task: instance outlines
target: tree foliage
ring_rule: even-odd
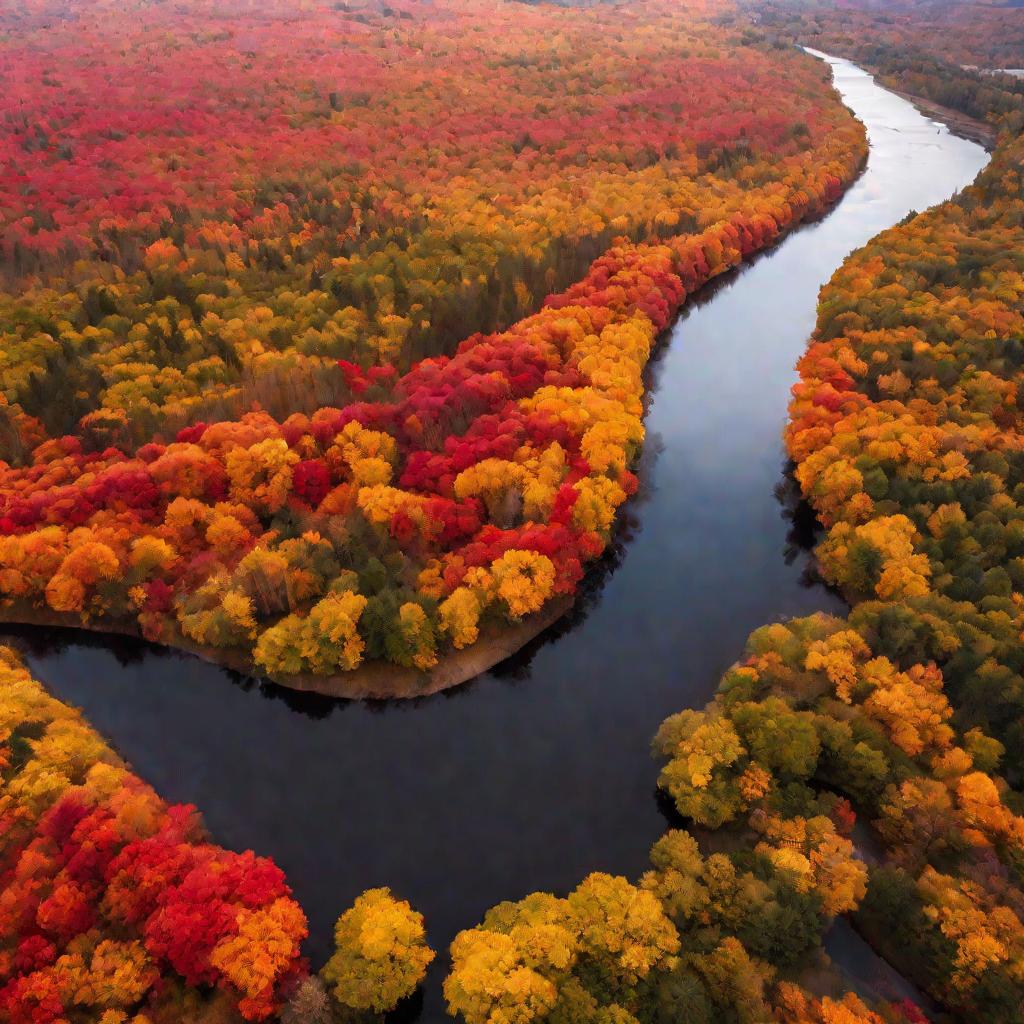
[[[133,627],[153,641],[234,651],[271,676],[337,675],[379,659],[427,672],[447,653],[574,594],[586,565],[606,548],[619,509],[638,485],[630,469],[643,439],[643,372],[654,342],[692,292],[831,204],[864,159],[864,136],[809,57],[740,46],[698,3],[687,18],[665,0],[646,0],[624,21],[603,5],[570,11],[485,4],[318,7],[297,18],[289,4],[233,13],[228,32],[205,4],[146,5],[126,15],[106,4],[75,6],[74,30],[54,29],[34,4],[10,20],[9,75],[26,82],[48,62],[82,70],[70,88],[11,89],[4,100],[15,125],[0,153],[0,194],[12,197],[8,240],[19,299],[0,299],[7,458],[0,466],[0,599],[7,614]],[[124,24],[120,48],[94,44],[93,34]],[[142,89],[121,88],[141,59],[148,65]],[[22,214],[24,182],[45,225]],[[99,162],[107,167],[102,190],[90,172]],[[139,175],[139,161],[174,173]]]
[[[298,946],[306,935],[306,920],[274,862],[251,853],[235,854],[207,842],[194,807],[166,804],[134,775],[76,713],[47,695],[8,647],[0,649],[0,1015],[13,1024],[60,1024],[67,1020],[99,1020],[106,1024],[184,1019],[186,1005],[215,1005],[220,999],[246,1020],[265,1020],[276,1013],[288,988],[304,973]]]
[[[395,899],[387,888],[367,890],[338,920],[335,929],[336,951],[324,967],[322,975],[337,1002],[356,1010],[390,1011],[418,987],[435,955],[426,942],[422,915],[416,913],[406,901]]]

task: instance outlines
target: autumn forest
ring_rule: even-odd
[[[1024,1024],[1024,425],[1016,401],[1024,354],[1024,7],[995,0],[498,0],[267,0],[30,0],[0,8],[0,1018],[13,1024],[360,1024],[455,1019],[471,1024]],[[333,823],[290,809],[297,790],[346,785],[345,771],[372,776],[376,800],[351,812],[398,829],[395,776],[344,759],[371,727],[355,707],[392,722],[454,720],[441,761],[414,766],[458,806],[466,771],[513,776],[514,720],[494,722],[488,691],[544,717],[553,675],[592,760],[644,757],[638,780],[623,783],[614,854],[586,829],[572,870],[540,891],[526,849],[578,842],[560,827],[495,831],[486,900],[447,934],[424,908],[456,901],[460,869],[437,862],[444,886],[377,869],[371,848],[329,880],[294,853],[331,844]],[[160,707],[229,707],[200,670],[250,704],[290,708],[288,728],[224,738],[282,766],[281,789],[215,788],[216,760],[187,776],[131,740],[131,720],[160,675]],[[774,485],[670,425],[713,416],[699,393],[740,395],[719,434],[739,433],[769,389],[772,403],[747,445]],[[687,536],[712,581],[695,600],[722,613],[710,626],[650,569],[642,586],[615,587],[651,537],[665,579],[689,574],[673,538]],[[758,529],[733,525],[731,501],[786,516],[785,588],[757,569]],[[568,730],[558,719],[544,786],[618,800],[571,760]],[[636,675],[583,660],[588,626],[647,645]],[[130,700],[110,701],[90,658],[118,650],[110,674],[142,665]],[[704,459],[733,491],[719,508],[694,509]],[[802,244],[807,314],[796,282],[756,283]],[[755,368],[773,338],[767,318],[785,321],[795,348],[775,354],[779,378]],[[314,729],[327,716],[351,732],[325,762]],[[468,769],[455,749],[478,728],[491,752]],[[698,317],[718,308],[741,344],[733,354],[721,325],[704,335]],[[606,690],[639,712],[602,725]],[[660,826],[633,828],[627,806],[641,799]],[[898,212],[886,173],[919,188]],[[845,231],[833,262],[818,231]],[[431,860],[410,831],[404,861]],[[247,830],[256,806],[279,827]],[[413,755],[397,742],[380,749],[390,763]]]

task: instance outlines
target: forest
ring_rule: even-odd
[[[683,20],[670,3],[653,2],[621,28],[610,11],[566,12],[456,3],[442,16],[429,4],[326,14],[331,47],[305,56],[309,21],[268,6],[247,30],[220,29],[204,4],[184,19],[158,5],[141,4],[127,53],[95,58],[86,41],[102,14],[87,3],[59,34],[30,8],[13,26],[22,44],[7,53],[14,82],[47,81],[47,53],[84,66],[69,101],[58,86],[7,93],[6,209],[31,198],[34,213],[11,218],[5,235],[14,291],[2,298],[4,397],[0,475],[0,593],[4,618],[133,630],[150,640],[199,650],[276,678],[335,677],[343,695],[346,672],[382,660],[414,671],[411,685],[451,653],[574,595],[585,566],[606,548],[617,510],[637,486],[630,466],[642,441],[643,371],[655,339],[694,290],[830,206],[864,161],[863,130],[826,87],[823,70],[804,56],[744,44],[697,7]],[[110,88],[107,62],[147,62],[144,90]],[[340,52],[348,74],[375,85],[370,99],[331,76]],[[508,79],[507,109],[491,105],[493,76]],[[177,71],[182,51],[195,54],[187,81]],[[336,168],[323,160],[323,148],[350,157]],[[274,66],[275,89],[254,88]],[[579,97],[558,113],[552,95]]]
[[[71,3],[60,18],[45,0],[0,12],[2,280],[0,591],[6,621],[81,624],[210,654],[225,650],[270,678],[339,677],[379,661],[425,675],[451,654],[576,593],[637,490],[649,358],[690,295],[831,208],[863,169],[867,139],[802,43],[864,63],[885,84],[988,123],[998,142],[978,181],[946,202],[905,219],[849,255],[820,294],[815,329],[797,369],[784,440],[796,484],[820,525],[814,565],[851,610],[772,623],[755,630],[706,705],[671,714],[652,739],[652,777],[674,818],[636,879],[595,871],[564,894],[541,892],[491,907],[443,953],[430,947],[423,915],[388,887],[370,888],[337,918],[333,956],[316,966],[302,954],[307,918],[272,859],[218,847],[194,806],[167,804],[76,711],[50,695],[12,646],[0,649],[0,1018],[16,1024],[202,1024],[396,1021],[440,954],[447,1012],[468,1024],[944,1024],[1024,1024],[1024,466],[1016,393],[1024,354],[1024,92],[1018,79],[977,70],[1024,66],[1024,14],[1010,6],[867,0],[524,5],[456,0],[264,5]],[[869,1001],[820,953],[828,929],[844,917],[923,997]]]
[[[1024,48],[1024,24],[1006,6],[982,4],[934,4],[905,2],[890,6],[883,16],[875,6],[855,3],[836,5],[770,1],[763,4],[747,4],[747,8],[767,36],[780,43],[797,35],[806,45],[842,54],[871,69],[882,84],[920,100],[930,100],[981,121],[997,120],[1019,134],[1024,106],[1024,80],[994,70],[1017,68]]]
[[[561,926],[580,890],[564,903],[545,893],[489,911],[478,928],[458,936],[445,990],[450,1006],[470,1021],[496,1021],[512,1006],[525,1020],[600,1019],[717,1022],[918,1022],[934,1020],[1024,1021],[1024,878],[1021,782],[1021,568],[1018,410],[1024,222],[1018,85],[1011,81],[988,110],[977,110],[984,92],[925,96],[995,120],[1000,144],[978,182],[955,198],[884,233],[848,258],[821,294],[815,335],[798,368],[786,438],[799,486],[826,530],[816,552],[820,570],[854,606],[847,619],[823,615],[765,626],[750,635],[744,655],[721,679],[715,699],[702,710],[684,710],[666,720],[652,742],[661,789],[673,802],[681,827],[669,831],[651,849],[651,869],[628,898],[640,931],[621,944],[619,964],[577,945],[567,966],[536,958],[534,929]],[[823,995],[800,985],[800,970],[837,914],[851,914],[859,931],[934,1002],[928,1009],[908,1002],[868,1006],[851,992]],[[790,6],[791,24],[840,51],[846,21]],[[866,11],[860,24],[863,44],[890,55],[892,34]],[[506,972],[487,967],[483,948],[493,957],[512,951],[517,966]],[[600,898],[610,912],[627,898],[624,889]],[[535,976],[525,994],[515,973],[523,965]],[[915,75],[921,65],[911,52],[900,72]],[[942,68],[948,54],[937,47],[929,57]],[[985,54],[991,41],[984,33],[974,44]]]

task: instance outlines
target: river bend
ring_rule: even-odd
[[[867,126],[871,148],[867,170],[825,220],[796,231],[774,250],[709,288],[689,305],[652,360],[640,493],[627,507],[615,550],[591,576],[578,610],[516,657],[471,683],[434,698],[393,704],[339,703],[256,684],[189,656],[130,641],[55,630],[17,630],[32,670],[58,697],[77,705],[163,798],[198,804],[217,843],[270,855],[282,866],[310,919],[309,955],[317,965],[328,955],[333,920],[361,890],[387,884],[426,915],[431,943],[441,950],[494,903],[540,889],[565,892],[593,869],[638,876],[666,821],[655,791],[656,769],[648,754],[650,738],[665,715],[709,700],[720,673],[739,655],[746,634],[763,623],[820,609],[842,611],[838,598],[807,579],[808,514],[793,507],[780,438],[795,365],[814,326],[817,292],[848,253],[913,210],[924,210],[970,182],[987,160],[981,147],[954,136],[846,61],[828,58],[845,101]],[[428,981],[422,1020],[442,1020],[441,956]]]

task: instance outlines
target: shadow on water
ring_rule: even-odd
[[[329,956],[333,920],[365,888],[387,885],[425,914],[431,944],[444,951],[458,930],[477,923],[488,906],[538,889],[564,893],[593,870],[636,876],[646,868],[647,851],[675,815],[656,795],[649,740],[668,713],[704,703],[752,630],[767,622],[822,610],[841,614],[844,605],[808,571],[816,525],[785,469],[781,437],[795,365],[813,328],[817,292],[848,252],[915,209],[931,206],[973,179],[986,160],[981,148],[953,137],[846,62],[834,62],[837,87],[868,128],[873,150],[866,171],[827,218],[789,235],[779,246],[700,293],[657,348],[650,365],[639,492],[627,507],[608,553],[587,575],[575,610],[520,652],[470,684],[429,699],[400,703],[346,703],[280,689],[144,643],[73,631],[11,630],[32,669],[58,697],[84,708],[90,720],[167,800],[198,804],[217,843],[271,856],[281,865],[311,921],[306,951],[316,965]],[[442,953],[430,970],[422,999],[402,1008],[403,1020],[443,1020],[441,984],[447,961]]]
[[[817,570],[817,565],[813,555],[814,550],[823,537],[825,532],[811,505],[803,496],[794,475],[795,464],[787,459],[783,466],[781,478],[774,490],[774,495],[780,507],[780,514],[787,527],[782,558],[787,567],[796,565],[800,568],[799,583],[806,588],[823,587],[838,601],[842,600],[839,590],[825,582]]]
[[[869,944],[857,931],[846,916],[837,919],[825,937],[824,949],[831,961],[842,968],[844,983],[869,1004],[885,1001],[898,1002],[908,1000],[929,1013],[935,1013],[938,1009],[934,1001],[877,955]]]

